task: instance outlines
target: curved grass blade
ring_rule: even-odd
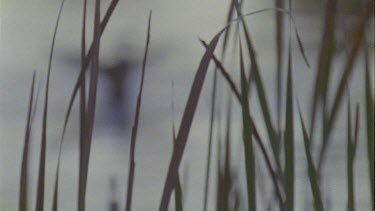
[[[143,89],[146,65],[148,55],[150,39],[150,31],[151,23],[152,11],[150,11],[148,19],[147,37],[144,56],[143,61],[142,68],[142,72],[139,92],[137,100],[135,116],[134,124],[132,129],[131,142],[130,155],[129,162],[130,169],[129,167],[128,185],[127,194],[126,207],[126,211],[130,211],[131,210],[131,206],[133,189],[134,182],[135,164],[135,152],[136,140],[138,128],[139,117],[141,105],[141,101]]]
[[[322,199],[322,197],[318,183],[317,171],[316,170],[314,166],[313,160],[310,152],[309,143],[310,142],[302,116],[301,110],[299,106],[298,105],[300,120],[302,127],[303,136],[304,142],[304,147],[306,155],[307,162],[308,168],[308,174],[313,197],[314,201],[314,207],[316,211],[323,211],[324,209]]]
[[[27,118],[26,123],[24,142],[22,157],[21,169],[20,178],[19,201],[19,211],[25,211],[27,210],[28,186],[28,173],[29,165],[28,167],[29,150],[31,130],[32,117],[33,103],[34,98],[35,76],[35,70],[33,73],[31,86],[30,91],[31,89],[30,93]]]
[[[302,56],[307,67],[310,67],[307,57],[305,53],[305,48],[304,48],[302,40],[298,32],[297,28],[296,23],[293,16],[289,11],[282,8],[265,8],[253,12],[242,14],[243,13],[238,13],[240,14],[237,18],[232,20],[231,22],[236,22],[243,19],[245,17],[253,15],[258,14],[265,12],[272,11],[277,13],[281,13],[288,16],[291,22],[294,31],[295,37],[296,35],[297,42],[301,55]]]
[[[240,44],[240,59],[241,81],[241,105],[242,109],[243,131],[243,139],[245,160],[246,174],[247,185],[248,205],[248,210],[256,210],[256,187],[255,166],[255,158],[253,146],[252,135],[252,131],[250,115],[250,110],[248,100],[248,95],[246,75],[245,73],[244,66],[241,41]]]
[[[42,135],[41,146],[39,166],[38,181],[37,191],[36,206],[36,211],[43,211],[44,209],[44,203],[45,169],[46,150],[47,134],[47,121],[48,105],[49,89],[49,85],[51,69],[54,50],[56,37],[61,15],[65,1],[66,0],[62,0],[60,5],[58,14],[55,26],[50,52],[49,61],[47,72],[46,86],[45,91],[44,107],[43,116]]]
[[[177,137],[177,141],[176,146],[173,152],[164,188],[161,203],[159,209],[161,211],[167,210],[171,194],[176,182],[179,164],[180,164],[186,143],[197,105],[207,71],[208,66],[219,39],[222,34],[228,27],[228,26],[223,29],[213,38],[208,46],[208,48],[203,56],[194,79],[192,87],[190,93],[181,122],[179,131]]]

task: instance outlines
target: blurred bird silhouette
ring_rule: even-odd
[[[98,100],[98,117],[96,120],[100,127],[115,127],[123,129],[127,129],[130,118],[132,118],[130,108],[134,101],[133,97],[134,93],[133,83],[137,81],[133,79],[137,70],[139,69],[139,62],[128,58],[123,53],[117,53],[116,55],[109,58],[100,58],[98,93],[97,102]],[[64,66],[66,66],[74,71],[68,71],[69,72],[79,71],[81,63],[79,55],[74,56],[74,54],[62,53],[61,60]]]

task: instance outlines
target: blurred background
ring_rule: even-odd
[[[124,208],[129,155],[131,126],[133,122],[146,36],[148,12],[153,10],[149,58],[147,64],[136,150],[136,167],[133,198],[133,210],[153,210],[158,208],[172,150],[172,118],[171,101],[173,97],[176,129],[180,121],[195,73],[204,50],[198,38],[209,41],[225,24],[230,1],[226,0],[149,0],[120,1],[101,39],[100,68],[95,126],[93,138],[87,189],[87,210],[109,210],[111,200],[118,201],[120,209]],[[22,1],[2,0],[0,7],[1,33],[0,110],[0,210],[17,210],[19,179],[25,125],[32,73],[36,70],[37,86],[41,86],[36,117],[34,121],[30,151],[29,207],[34,208],[39,157],[43,96],[51,41],[60,1],[40,0],[26,0]],[[80,69],[80,51],[82,2],[66,0],[56,42],[55,53],[51,73],[49,106],[46,175],[46,209],[51,208],[53,185],[59,142],[70,95]],[[213,67],[211,63],[190,134],[180,171],[183,183],[185,210],[198,210],[202,209],[209,121],[211,86]],[[293,37],[294,79],[295,91],[304,110],[308,111],[312,90],[306,88],[312,86],[323,25],[324,1],[303,0],[294,2],[293,14],[309,60],[314,65],[309,69],[305,65]],[[276,112],[275,74],[276,59],[275,16],[273,11],[246,18],[253,40],[271,108]],[[346,128],[345,121],[339,124],[333,138],[324,175],[328,178],[322,188],[330,210],[346,210],[346,164],[345,160]],[[79,109],[77,101],[74,106],[64,142],[60,175],[60,210],[75,210],[77,201]],[[368,175],[366,156],[364,125],[360,125],[360,135],[355,167],[356,203],[359,210],[370,210]],[[311,201],[307,197],[310,192],[306,170],[306,162],[299,122],[295,120],[296,128],[296,210],[303,210],[306,205],[311,206]],[[347,0],[340,3],[338,48],[345,49],[346,34],[359,14],[355,0]],[[242,153],[232,153],[232,159],[244,174],[241,133],[242,123],[239,106],[233,102],[232,130],[233,150]],[[353,74],[349,89],[352,102],[363,102],[364,96],[362,74]],[[242,13],[274,7],[275,2],[271,0],[244,1]],[[218,110],[226,110],[228,87],[219,76]],[[89,1],[88,11],[87,44],[91,43],[92,36],[94,3]],[[256,105],[251,109],[255,119],[262,118]],[[214,210],[215,194],[211,194],[208,209]],[[238,58],[238,50],[229,49],[228,57]],[[373,77],[374,71],[374,53],[372,47],[370,61]],[[345,58],[345,53],[340,53],[334,64],[341,68],[340,58]],[[239,72],[234,68],[231,76],[239,82]],[[369,30],[369,43],[373,43],[374,27]],[[102,0],[102,12],[109,6],[109,0]],[[226,60],[228,66],[238,63],[236,59]],[[359,72],[364,67],[360,64],[355,66]],[[362,109],[361,118],[366,116]]]

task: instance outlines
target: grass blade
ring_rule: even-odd
[[[183,195],[182,190],[180,176],[178,172],[177,179],[175,189],[175,201],[176,211],[183,211]],[[172,80],[172,94],[171,103],[172,121],[172,130],[173,146],[176,147],[176,137],[174,117],[174,84]]]
[[[276,87],[275,85],[277,96],[276,104],[277,116],[277,120],[278,124],[277,125],[279,133],[281,132],[281,105],[282,101],[281,94],[283,81],[282,74],[283,70],[284,48],[284,44],[283,46],[284,40],[284,19],[283,14],[279,13],[275,13],[276,31]],[[284,8],[285,0],[276,0],[275,3],[276,8]]]
[[[316,211],[323,211],[324,209],[322,199],[322,197],[318,183],[317,171],[316,171],[310,151],[309,146],[309,142],[310,142],[302,116],[301,110],[298,106],[299,112],[300,120],[302,127],[303,136],[304,142],[304,147],[307,161],[308,169],[308,174],[313,197],[314,201],[314,207]]]
[[[285,167],[284,174],[286,197],[286,201],[285,206],[286,210],[290,211],[294,210],[294,191],[295,173],[294,159],[295,161],[294,154],[294,128],[293,105],[293,85],[292,66],[291,47],[291,43],[289,42],[288,62],[287,89],[286,103],[285,122],[284,145]]]
[[[25,211],[27,210],[28,186],[28,173],[29,165],[28,167],[29,149],[30,141],[32,116],[33,104],[34,95],[35,79],[35,70],[33,73],[31,86],[30,91],[31,89],[30,93],[27,118],[26,123],[24,142],[22,157],[21,169],[20,178],[19,201],[19,211]]]
[[[356,109],[356,117],[354,131],[354,137],[352,137],[351,115],[350,100],[349,98],[347,108],[347,186],[348,190],[347,207],[348,211],[353,211],[355,210],[354,189],[354,162],[357,143],[358,139],[359,117],[359,107],[357,104]]]
[[[208,143],[207,160],[205,179],[204,197],[203,202],[203,211],[207,211],[207,206],[209,190],[209,183],[210,173],[211,159],[212,143],[213,135],[213,131],[215,116],[215,112],[216,106],[215,108],[216,100],[217,80],[217,72],[215,69],[213,76],[213,84],[211,98],[210,120],[209,131]],[[201,40],[201,43],[205,45],[205,47],[207,46],[203,40]]]
[[[139,92],[137,100],[135,116],[134,124],[132,129],[131,142],[130,154],[129,163],[130,169],[129,167],[128,185],[127,194],[126,207],[126,211],[130,211],[131,210],[131,206],[133,189],[134,180],[135,162],[135,152],[136,140],[138,128],[139,117],[141,105],[141,101],[143,89],[144,79],[147,59],[148,55],[150,39],[150,32],[151,22],[152,12],[150,11],[148,19],[147,37],[144,56],[143,60],[141,80]]]
[[[50,52],[49,61],[47,72],[46,86],[45,90],[45,94],[43,116],[42,135],[41,146],[39,166],[38,181],[37,191],[36,206],[36,211],[42,211],[44,210],[44,206],[45,172],[46,149],[47,139],[47,120],[48,106],[49,88],[50,76],[53,56],[55,44],[56,37],[59,24],[63,7],[65,0],[62,0],[60,5],[58,14],[55,26]]]
[[[83,165],[84,167],[84,151],[86,147],[85,145],[86,135],[86,77],[87,76],[83,75],[80,85],[80,129],[79,152],[79,170],[78,193],[78,201],[77,206],[78,210],[82,210],[85,206],[84,195],[85,188],[84,181],[84,177],[85,175]],[[83,5],[82,29],[81,46],[81,68],[84,68],[85,57],[86,53],[86,27],[87,5],[87,0],[84,0]]]
[[[244,68],[242,49],[241,42],[240,45],[240,58],[241,80],[241,105],[242,109],[243,131],[243,135],[244,153],[245,157],[246,175],[247,183],[248,205],[248,210],[256,210],[256,189],[255,166],[255,157],[253,149],[252,136],[252,131],[250,115],[250,110],[248,100],[248,93],[246,76]]]
[[[371,199],[374,200],[375,196],[374,194],[375,190],[375,183],[374,167],[375,159],[374,161],[375,152],[374,154],[375,142],[375,112],[374,114],[375,108],[373,89],[373,85],[371,83],[371,75],[369,63],[369,54],[368,49],[365,48],[365,71],[364,76],[365,76],[364,80],[365,90],[365,105],[366,121],[367,143],[367,151],[369,170],[370,189],[371,195]],[[375,210],[375,203],[372,203],[372,210]]]

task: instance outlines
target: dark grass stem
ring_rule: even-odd
[[[276,83],[276,87],[275,85],[277,95],[276,106],[277,115],[277,119],[278,137],[280,137],[281,129],[281,117],[282,91],[281,93],[283,86],[282,88],[283,80],[282,76],[283,71],[284,47],[284,19],[283,14],[279,13],[275,14],[276,40]],[[284,8],[285,4],[285,0],[275,0],[275,7],[278,8]]]
[[[295,156],[294,147],[294,126],[293,103],[293,85],[292,66],[291,43],[291,39],[289,39],[288,59],[287,76],[286,104],[285,119],[284,145],[285,166],[284,173],[285,186],[286,198],[285,206],[286,210],[290,211],[294,210],[294,199],[295,167],[294,160],[295,162],[294,154]]]
[[[142,66],[142,72],[139,92],[137,100],[135,116],[133,128],[132,127],[131,142],[130,150],[129,167],[128,184],[126,202],[126,211],[130,211],[131,209],[132,198],[134,181],[135,167],[135,154],[136,140],[138,128],[139,116],[141,107],[141,103],[145,73],[146,66],[149,49],[150,40],[150,36],[151,22],[152,12],[150,11],[148,19],[147,34],[145,50]]]
[[[85,143],[86,137],[85,138],[86,132],[86,122],[85,124],[86,118],[86,77],[87,76],[83,75],[80,85],[80,129],[79,152],[79,173],[78,178],[79,176],[78,189],[78,201],[77,205],[78,210],[83,210],[85,206],[84,197],[83,199],[85,186],[83,183],[84,181],[84,176],[83,167]],[[81,68],[83,68],[85,59],[86,51],[86,28],[87,4],[87,0],[84,0],[83,5],[82,27],[81,44]]]

